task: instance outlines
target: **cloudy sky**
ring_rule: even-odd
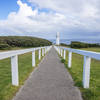
[[[56,32],[60,32],[60,35],[62,39],[85,39],[99,39],[100,37],[100,0],[0,0],[0,36],[5,35],[19,35],[32,36],[41,37],[49,39],[55,38]]]

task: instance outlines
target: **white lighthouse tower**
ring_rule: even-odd
[[[59,45],[60,43],[59,32],[57,32],[56,39],[56,45]]]

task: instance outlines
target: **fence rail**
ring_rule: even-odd
[[[11,58],[11,69],[12,81],[12,85],[18,86],[19,85],[19,81],[18,68],[18,55],[24,54],[25,53],[32,52],[32,66],[34,67],[36,62],[35,61],[35,51],[38,50],[39,51],[38,54],[39,52],[39,57],[38,57],[40,61],[41,57],[41,49],[42,51],[42,56],[44,56],[51,48],[51,46],[46,46],[44,47],[31,48],[29,49],[17,50],[5,52],[0,52],[0,60],[7,58]]]
[[[100,53],[89,51],[74,49],[69,48],[58,46],[54,46],[54,47],[58,53],[62,56],[63,56],[64,60],[66,57],[66,51],[68,51],[69,52],[68,57],[68,67],[71,68],[72,58],[72,53],[76,53],[84,56],[84,60],[83,71],[83,87],[85,88],[89,88],[90,74],[90,70],[91,58],[95,59],[100,60]],[[64,55],[62,54],[63,52],[62,52],[64,49]]]

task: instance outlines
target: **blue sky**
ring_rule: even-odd
[[[6,19],[9,13],[12,12],[17,12],[19,8],[18,3],[17,5],[17,0],[0,0],[0,19]],[[28,3],[26,4],[31,5],[31,3],[30,3],[26,0],[20,0],[24,3]],[[33,9],[35,8],[33,7],[32,7]]]
[[[89,39],[99,39],[100,37],[100,8],[99,3],[100,5],[100,0],[0,0],[0,36],[4,35],[17,35],[24,36],[22,35],[29,36],[33,36],[45,38],[50,39],[55,38],[57,32],[60,32],[60,37],[66,39],[78,39],[82,38]]]
[[[18,10],[18,6],[16,2],[18,1],[16,0],[0,0],[0,19],[6,19],[9,13],[13,11],[17,11]]]

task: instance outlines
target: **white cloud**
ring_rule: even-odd
[[[81,18],[81,20],[85,18],[95,18],[100,17],[100,8],[99,3],[100,5],[100,0],[27,0],[30,2],[34,4],[37,4],[39,8],[48,8],[60,13],[61,13],[67,16],[72,16],[76,18],[75,20],[77,20]]]
[[[94,31],[95,32],[99,32],[100,30],[100,19],[99,21],[100,15],[100,8],[98,4],[100,1],[98,0],[27,0],[30,2],[34,5],[39,5],[33,10],[31,6],[29,6],[25,3],[24,3],[20,0],[18,0],[17,3],[19,7],[19,10],[16,12],[11,12],[6,20],[0,20],[0,32],[1,36],[4,32],[4,34],[13,35],[27,35],[40,36],[50,38],[54,37],[54,33],[56,34],[57,31],[60,31],[63,35],[63,37],[67,36],[67,38],[74,38],[74,37],[79,35],[80,36],[80,33],[78,31],[82,30],[82,32],[86,32],[87,35],[87,32],[92,32],[92,35]],[[45,12],[41,11],[41,12],[38,10],[43,8],[47,8],[51,9],[50,12]],[[85,36],[85,33],[83,33],[81,36]],[[89,33],[89,37],[90,37],[90,33]],[[47,34],[48,32],[48,36]],[[73,32],[74,31],[76,32]],[[71,32],[73,33],[70,33]],[[94,33],[95,34],[97,33]]]
[[[4,33],[2,32],[6,33],[8,31],[10,33],[20,34],[24,34],[26,33],[27,35],[33,33],[33,36],[36,35],[38,36],[38,34],[47,32],[48,33],[54,32],[54,30],[57,31],[55,30],[60,30],[61,28],[59,27],[64,25],[62,24],[65,24],[65,16],[61,14],[57,13],[48,13],[48,14],[43,12],[39,13],[38,10],[39,9],[32,10],[32,8],[25,3],[23,3],[19,0],[17,2],[18,6],[19,4],[19,8],[18,12],[12,12],[9,14],[7,19],[5,20],[0,20],[0,33]]]

